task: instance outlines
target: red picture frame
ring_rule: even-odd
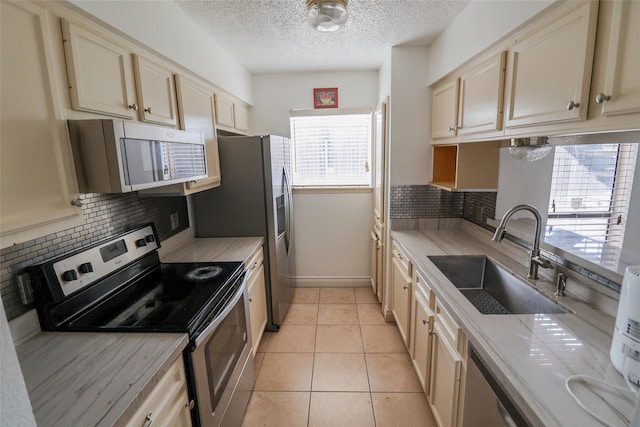
[[[327,108],[338,108],[338,88],[313,88],[314,100],[314,109]]]

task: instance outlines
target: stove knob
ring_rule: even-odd
[[[94,271],[93,268],[92,264],[89,262],[87,262],[82,264],[78,267],[78,271],[81,273],[86,274]]]
[[[78,278],[77,274],[75,270],[68,270],[62,273],[62,279],[66,282],[77,280]]]
[[[145,236],[145,241],[150,243],[155,241],[155,236],[152,234]]]
[[[135,241],[136,248],[137,247],[143,247],[147,245],[146,239],[142,238]]]

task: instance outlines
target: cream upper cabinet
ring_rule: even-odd
[[[176,98],[174,84],[173,72],[167,68],[163,66],[138,55],[133,55],[135,72],[137,93],[139,104],[140,119],[145,122],[176,127],[177,121]]]
[[[175,75],[178,104],[180,113],[180,127],[187,131],[205,134],[208,173],[208,178],[191,182],[185,184],[185,195],[219,186],[221,181],[219,155],[215,123],[215,110],[213,89],[206,85],[195,80],[179,75]]]
[[[104,34],[96,32],[78,24],[62,19],[63,39],[72,109],[96,113],[101,113],[129,119],[136,119],[138,107],[136,99],[132,61],[129,50]]]
[[[249,130],[249,124],[248,107],[240,101],[223,93],[217,92],[215,96],[216,123],[219,128],[226,131],[242,134],[247,134]]]
[[[48,36],[51,32],[47,10],[31,3],[1,1],[0,5],[1,29],[1,73],[0,184],[0,242],[2,247],[83,224],[82,209],[71,204],[77,197],[77,184],[67,131],[61,106],[62,93],[56,83],[61,71],[55,68],[51,41]]]
[[[234,103],[234,122],[236,130],[242,133],[247,133],[249,130],[249,117],[248,108],[244,105],[240,103]]]
[[[600,4],[594,68],[590,100],[590,117],[622,115],[632,113],[640,113],[640,24],[640,1],[616,1],[602,0]],[[635,121],[636,128],[639,122]]]
[[[457,135],[459,86],[459,79],[456,78],[437,85],[433,90],[432,105],[432,136],[434,139],[455,137]]]
[[[460,136],[482,132],[497,131],[502,129],[503,102],[504,79],[506,52],[501,52],[486,59],[464,71],[460,76],[457,124],[457,131]]]
[[[570,2],[552,14],[542,19],[540,24],[524,35],[516,38],[515,43],[509,50],[507,72],[505,128],[583,120],[587,117],[588,100],[594,47],[598,3],[594,1]]]

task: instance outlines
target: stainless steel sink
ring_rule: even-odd
[[[528,283],[500,265],[485,256],[465,256],[427,256],[430,261],[446,276],[475,307],[481,314],[552,314],[567,313],[567,310],[558,305],[531,287]]]

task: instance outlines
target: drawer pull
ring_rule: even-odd
[[[152,414],[152,412],[149,412],[146,417],[145,419],[145,423],[143,427],[150,427],[153,421]]]

